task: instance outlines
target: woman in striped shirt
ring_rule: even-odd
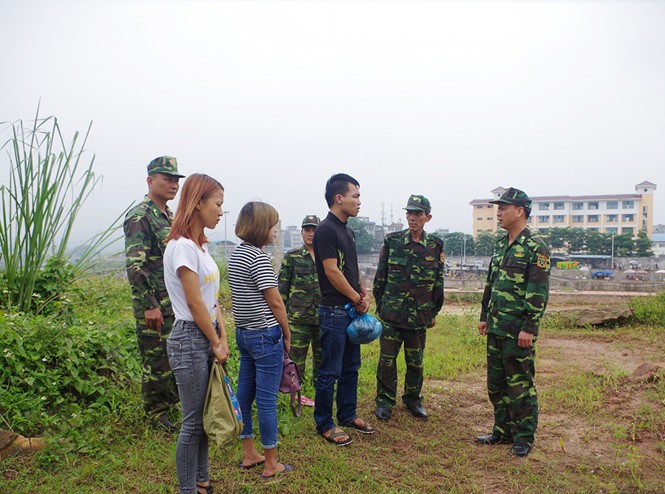
[[[276,450],[278,429],[277,408],[277,396],[281,377],[284,352],[290,351],[290,333],[285,306],[279,293],[277,279],[269,257],[260,249],[274,240],[279,217],[277,211],[270,205],[260,202],[249,202],[241,209],[236,223],[235,234],[244,241],[235,250],[229,260],[228,273],[232,295],[233,316],[236,327],[236,340],[240,355],[240,369],[238,379],[237,396],[244,419],[244,427],[240,436],[245,454],[239,466],[243,471],[263,464],[262,478],[266,479],[295,469],[292,465],[278,463]],[[254,445],[254,436],[252,418],[252,404],[256,400],[259,429],[265,456],[259,454]]]

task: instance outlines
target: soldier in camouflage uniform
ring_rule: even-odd
[[[492,445],[502,443],[514,443],[510,452],[519,457],[526,457],[532,449],[538,421],[538,407],[534,375],[535,344],[538,334],[538,328],[547,304],[549,291],[550,254],[542,239],[532,233],[526,225],[531,211],[531,202],[527,195],[519,189],[509,188],[493,203],[498,204],[498,224],[509,233],[498,240],[489,268],[478,328],[480,335],[487,335],[487,377],[488,393],[494,409],[494,425],[491,433],[476,437],[478,443]]]
[[[291,330],[291,348],[289,356],[299,367],[304,377],[308,350],[311,342],[313,358],[313,383],[315,387],[322,356],[320,342],[320,335],[318,319],[318,307],[321,297],[314,258],[313,243],[314,232],[321,221],[316,215],[308,215],[302,220],[301,233],[303,240],[303,246],[289,251],[284,257],[279,274],[279,291],[286,306]]]
[[[411,195],[405,209],[409,229],[386,235],[382,249],[373,288],[378,313],[383,323],[383,330],[380,340],[380,355],[377,372],[376,416],[387,421],[396,402],[397,380],[396,360],[403,342],[407,369],[402,400],[414,416],[427,419],[427,413],[422,404],[423,362],[427,328],[434,326],[436,316],[443,306],[444,298],[444,256],[442,240],[424,231],[424,225],[432,218],[429,199],[418,195]]]
[[[166,245],[165,241],[170,231],[173,215],[166,203],[174,198],[179,188],[179,179],[184,176],[179,174],[176,159],[167,155],[151,161],[147,168],[149,190],[143,201],[127,213],[124,224],[127,275],[132,291],[133,311],[137,323],[136,328],[138,344],[143,366],[142,391],[144,408],[154,426],[175,433],[177,429],[168,418],[167,413],[178,400],[176,383],[168,362],[166,342],[174,322],[174,315],[164,281],[163,256]]]

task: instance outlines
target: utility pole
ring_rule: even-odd
[[[613,233],[612,232],[611,239],[611,260],[610,269],[614,269],[614,238],[615,234]]]
[[[227,248],[228,250],[227,237],[227,215],[231,212],[224,209],[223,213],[224,217],[224,247],[223,251],[225,260],[228,256],[228,253]]]

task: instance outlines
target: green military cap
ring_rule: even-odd
[[[320,219],[315,215],[307,215],[303,220],[301,226],[301,227],[310,226],[318,226],[320,223]]]
[[[489,202],[495,204],[503,203],[515,205],[523,208],[529,213],[531,212],[531,208],[532,202],[526,193],[521,190],[511,187],[506,189],[499,198]]]
[[[408,211],[422,211],[426,214],[430,214],[431,210],[431,205],[429,200],[425,197],[421,195],[411,195],[407,203],[407,205],[404,209]]]
[[[178,173],[177,159],[175,157],[167,156],[164,156],[153,159],[148,165],[147,168],[148,175],[151,176],[157,173],[161,173],[178,177],[184,177],[184,175]]]

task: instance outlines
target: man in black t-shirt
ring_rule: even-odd
[[[365,313],[369,308],[369,301],[359,273],[354,234],[347,224],[348,218],[357,216],[360,208],[359,182],[347,174],[335,174],[327,181],[325,195],[330,211],[316,230],[313,243],[318,277],[322,297],[319,309],[319,319],[323,357],[317,380],[314,415],[318,433],[327,441],[339,446],[350,444],[352,440],[348,434],[336,426],[332,418],[333,401],[335,397],[335,383],[337,383],[337,417],[339,425],[355,429],[363,433],[371,434],[377,431],[356,415],[358,375],[361,362],[359,345],[351,343],[345,331],[351,321],[346,305],[351,304],[358,313]]]

